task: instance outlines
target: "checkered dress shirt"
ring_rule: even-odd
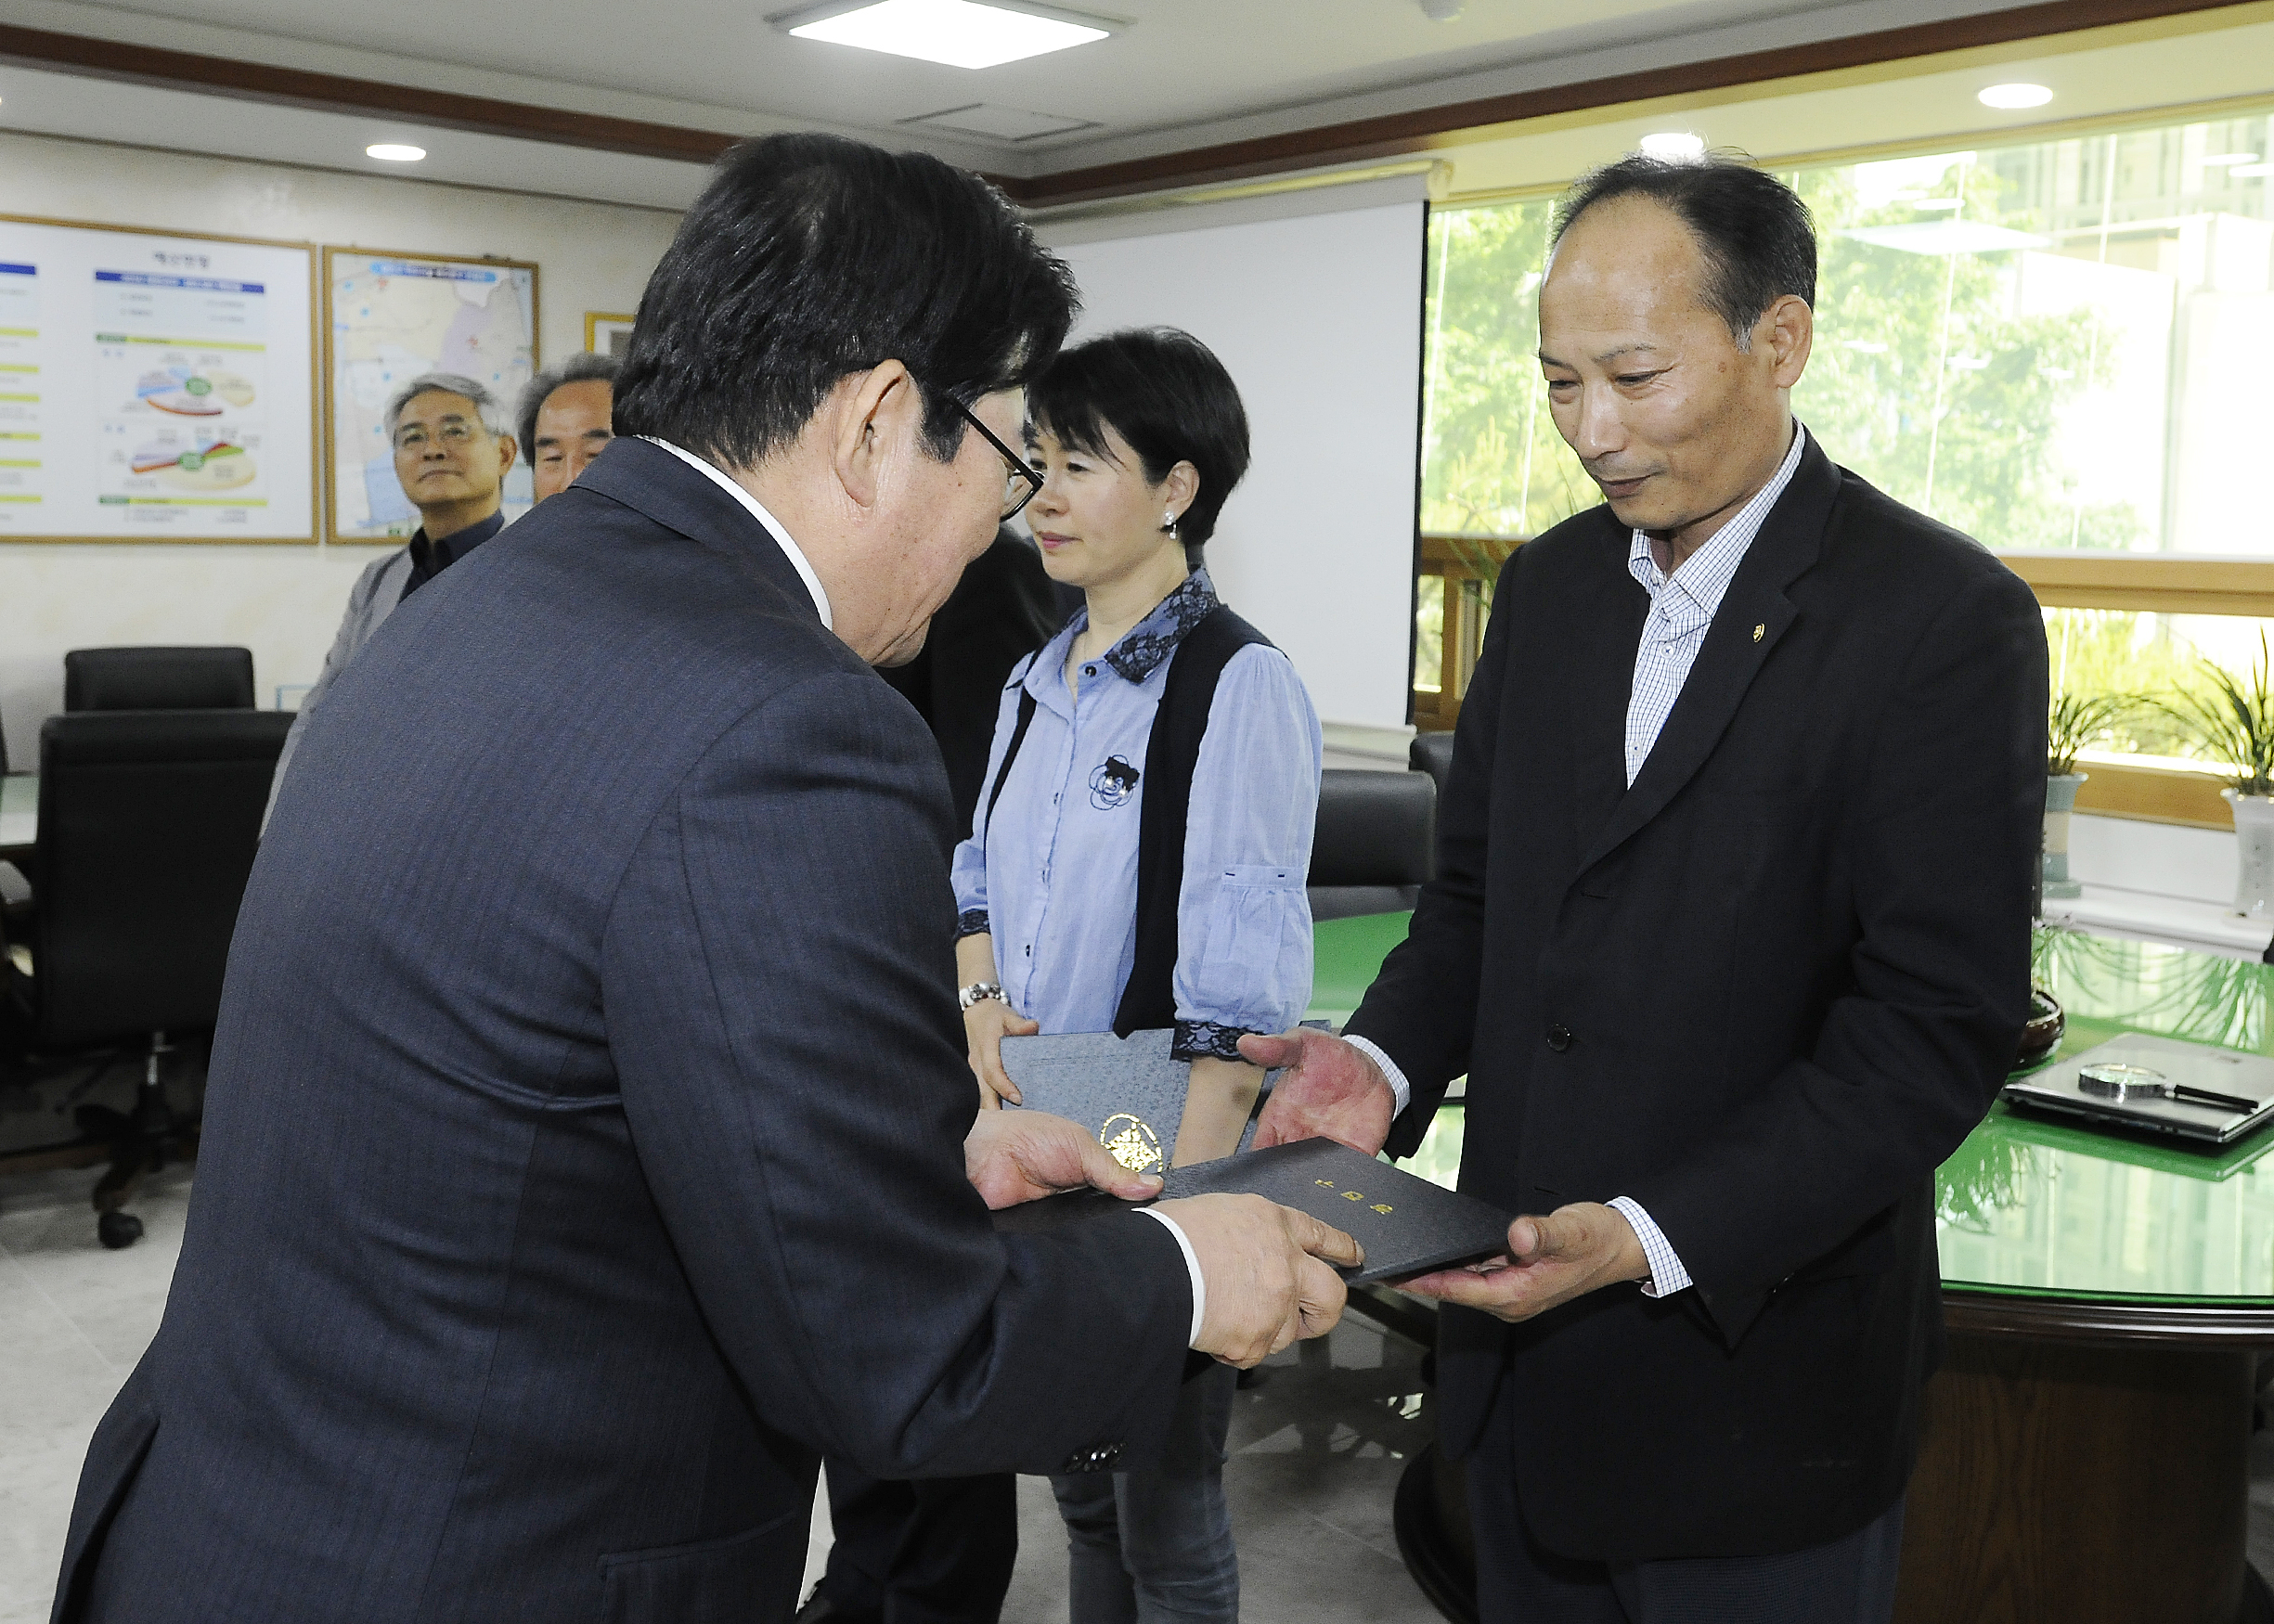
[[[1658,568],[1647,533],[1633,531],[1628,568],[1653,600],[1638,644],[1626,724],[1625,775],[1630,788],[1671,715],[1728,586],[1767,516],[1794,476],[1805,445],[1806,432],[1796,425],[1790,446],[1773,478],[1670,576]],[[1650,1273],[1640,1288],[1645,1295],[1660,1298],[1693,1283],[1676,1251],[1639,1203],[1622,1195],[1607,1203],[1628,1219],[1643,1248]],[[1410,1101],[1410,1085],[1398,1065],[1376,1045],[1360,1036],[1348,1038],[1381,1068],[1401,1113]]]

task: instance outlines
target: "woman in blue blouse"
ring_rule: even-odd
[[[1174,1054],[1192,1063],[1186,1107],[1171,1156],[1178,1166],[1234,1152],[1261,1080],[1236,1050],[1239,1036],[1290,1028],[1310,1000],[1312,934],[1305,887],[1320,775],[1321,731],[1305,689],[1286,657],[1221,605],[1195,555],[1248,461],[1247,419],[1229,374],[1198,340],[1169,329],[1117,333],[1068,349],[1028,393],[1027,450],[1045,482],[1026,510],[1051,576],[1083,590],[1087,608],[1014,676],[1003,698],[973,834],[956,851],[960,968],[971,1062],[988,1104],[1020,1097],[1000,1063],[1004,1035],[1175,1027]],[[1238,1571],[1221,1481],[1234,1373],[1220,1366],[1184,1385],[1160,1471],[1053,1478],[1071,1540],[1070,1612],[1076,1624],[1236,1619]]]

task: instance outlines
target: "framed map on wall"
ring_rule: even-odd
[[[0,216],[0,542],[311,542],[316,539],[317,472],[314,312],[316,252],[312,245]]]
[[[330,470],[328,534],[334,542],[390,543],[410,536],[420,522],[396,477],[382,418],[387,401],[399,387],[426,372],[456,373],[486,386],[510,422],[519,393],[537,366],[538,267],[533,263],[326,247],[322,264],[326,437]],[[508,475],[504,501],[509,521],[530,506],[533,493],[525,454]]]

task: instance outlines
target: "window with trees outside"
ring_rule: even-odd
[[[1815,211],[1821,239],[1815,349],[1794,407],[1831,457],[1903,501],[1999,549],[2045,602],[2057,693],[2119,696],[2079,762],[2104,787],[2079,805],[2203,823],[2226,821],[2216,787],[2233,765],[2181,715],[2225,672],[2249,692],[2274,618],[2274,509],[2258,496],[2257,477],[2274,458],[2274,105],[2263,110],[2002,146],[1778,169]],[[1536,300],[1555,198],[1542,194],[1433,212],[1427,296],[1416,724],[1451,727],[1489,613],[1492,579],[1513,546],[1601,499],[1553,428],[1536,358]]]

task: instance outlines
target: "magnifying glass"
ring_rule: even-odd
[[[2262,1102],[2173,1083],[2163,1074],[2148,1067],[2112,1062],[2081,1068],[2077,1083],[2081,1091],[2098,1098],[2119,1102],[2163,1099],[2183,1103],[2204,1105],[2244,1114],[2258,1111]]]

